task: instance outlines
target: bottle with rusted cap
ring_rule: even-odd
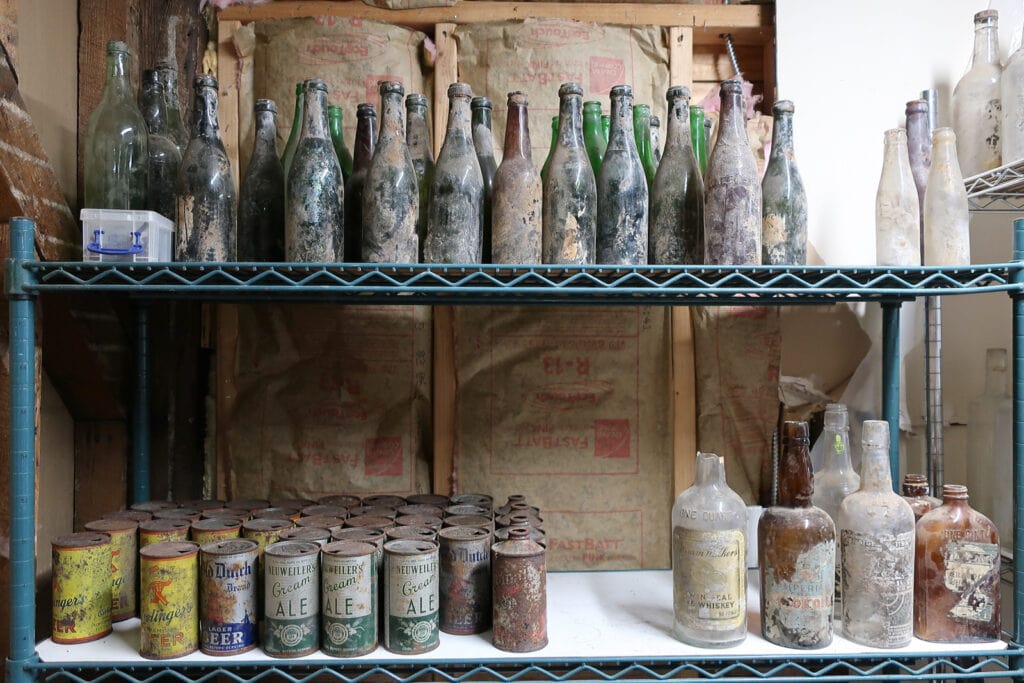
[[[508,540],[492,545],[492,567],[493,643],[496,648],[511,652],[530,652],[542,649],[548,644],[547,625],[546,557],[545,548],[532,540],[529,528],[514,527],[509,529]]]

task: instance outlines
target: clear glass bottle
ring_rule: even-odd
[[[1000,123],[1002,118],[1001,103],[1001,74],[1000,53],[998,41],[998,12],[994,10],[983,10],[974,15],[974,47],[971,67],[958,82],[953,92],[953,128],[956,133],[956,147],[963,176],[969,176],[998,167],[1001,163]]]
[[[190,137],[183,122],[177,84],[178,80],[178,71],[174,63],[167,61],[157,62],[156,68],[164,93],[167,124],[170,135],[179,150],[179,154],[183,155]]]
[[[84,153],[84,206],[88,208],[134,210],[149,209],[148,196],[149,151],[146,124],[136,102],[130,80],[130,53],[127,44],[121,41],[109,41],[106,52],[106,79],[101,100],[89,117]]]
[[[611,129],[609,141],[597,180],[597,263],[620,265],[642,265],[647,263],[648,231],[648,185],[644,166],[637,151],[632,128],[633,120],[632,88],[627,85],[617,85],[611,88]]]
[[[998,533],[994,524],[986,517],[969,506],[967,487],[948,483],[943,488],[943,502],[941,506],[925,514],[916,525],[914,616],[914,636],[930,642],[961,643],[995,641],[999,639],[1001,626],[1000,565],[1001,558]]]
[[[144,70],[139,101],[142,116],[146,123],[148,142],[149,165],[148,186],[148,208],[174,222],[176,209],[175,184],[181,160],[181,154],[167,127],[166,106],[163,89],[157,70]]]
[[[940,500],[929,495],[929,484],[924,474],[907,473],[904,477],[902,488],[903,497],[911,507],[914,512],[916,519],[920,519],[923,515],[941,504]]]
[[[542,206],[542,181],[532,162],[528,117],[528,100],[526,94],[517,91],[508,94],[507,113],[503,159],[495,174],[492,204],[492,259],[493,263],[518,264],[535,264],[541,262]]]
[[[1004,165],[1024,159],[1024,42],[1008,59],[1003,68],[1000,79],[1001,120],[1000,125],[1001,160]]]
[[[724,462],[717,454],[698,452],[694,484],[678,496],[672,510],[672,555],[674,614],[674,635],[683,642],[698,647],[728,647],[742,642],[746,635],[746,536],[747,512],[744,500],[727,485]]]
[[[218,110],[218,85],[216,79],[208,75],[200,75],[194,79],[193,94],[192,136],[183,156],[177,179],[177,200],[175,261],[211,261],[220,262],[236,260],[237,237],[235,184],[229,160],[219,133]]]
[[[691,144],[701,172],[702,177],[706,174],[708,158],[706,140],[704,129],[705,114],[703,108],[699,106],[691,106],[689,114],[690,116],[690,130]]]
[[[304,96],[304,82],[298,82],[295,88],[295,103],[291,128],[288,139],[282,154],[281,160],[285,175],[286,180],[295,152],[296,147],[301,136],[303,116]]]
[[[357,122],[354,143],[354,153],[353,172],[345,185],[345,219],[344,246],[345,260],[349,262],[359,262],[362,258],[362,200],[366,175],[371,161],[374,155],[377,130],[377,118],[375,104],[362,103],[357,106]]]
[[[885,131],[885,138],[882,169],[876,196],[875,216],[876,248],[876,264],[882,266],[921,266],[921,254],[920,239],[921,223],[919,211],[921,204],[909,160],[906,133],[902,127]]]
[[[949,266],[968,265],[970,260],[969,214],[966,190],[958,162],[955,133],[949,128],[937,128],[933,134],[932,156],[924,203],[924,266]]]
[[[655,169],[655,174],[659,166],[662,154],[661,149],[661,122],[659,117],[652,115],[650,119],[650,136],[652,156]]]
[[[434,158],[428,121],[428,101],[425,95],[418,93],[411,93],[406,96],[406,139],[413,165],[417,175],[419,190],[419,217],[417,223],[417,233],[421,260],[426,237],[430,190],[434,172]]]
[[[971,493],[972,507],[995,523],[1001,537],[1009,542],[1012,537],[1012,477],[1000,474],[1012,472],[1012,422],[1005,417],[1012,414],[1012,400],[1008,390],[1008,365],[1006,348],[988,348],[985,359],[985,384],[983,393],[971,400],[968,410],[967,441],[971,454],[971,462],[967,470],[967,486]],[[999,420],[1000,412],[1005,416]]]
[[[491,263],[491,248],[492,238],[491,229],[492,201],[494,177],[497,169],[497,163],[495,159],[492,126],[492,103],[488,97],[473,97],[471,102],[472,118],[472,136],[483,180],[484,192],[484,205],[482,231],[482,263]]]
[[[542,183],[546,179],[549,166],[553,155],[557,146],[558,140],[559,120],[559,116],[552,116],[551,125],[551,142],[547,156],[541,170]]]
[[[632,107],[633,130],[636,147],[648,185],[652,184],[656,171],[652,153],[650,120],[651,116],[650,106],[645,104],[637,104]],[[609,145],[614,133],[612,129],[609,134]],[[611,121],[614,130],[614,112]]]
[[[353,170],[353,159],[348,149],[344,138],[343,117],[342,109],[338,106],[330,105],[328,108],[328,114],[329,128],[333,145],[341,167],[343,178],[346,182]]]
[[[866,420],[862,426],[862,448],[861,489],[847,496],[840,506],[837,524],[841,546],[842,618],[843,636],[856,643],[879,648],[898,648],[909,644],[913,636],[913,573],[915,546],[915,516],[909,504],[893,491],[889,455],[889,423],[881,420]]]
[[[276,145],[276,104],[270,99],[258,99],[254,107],[255,137],[251,159],[239,191],[238,228],[238,258],[242,261],[260,261],[279,262],[284,260],[284,177],[282,165],[278,157]]]
[[[598,176],[608,143],[602,130],[601,119],[602,119],[601,102],[597,101],[585,101],[583,112],[583,124],[584,142],[595,176]]]
[[[807,227],[807,198],[803,183],[795,161],[793,141],[793,116],[795,108],[791,101],[781,100],[773,105],[773,126],[771,151],[762,184],[762,265],[806,265]]]

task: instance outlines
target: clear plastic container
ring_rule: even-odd
[[[83,262],[168,262],[172,260],[172,249],[174,223],[154,211],[95,209],[82,209],[80,215],[83,233]]]

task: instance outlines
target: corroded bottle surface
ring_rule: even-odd
[[[494,147],[492,129],[492,103],[488,97],[474,97],[471,102],[472,118],[472,133],[474,145],[481,171],[484,190],[484,203],[482,249],[483,263],[490,263],[492,259],[491,252],[492,234],[492,201],[494,178],[497,168],[494,152]]]
[[[704,191],[702,178],[691,142],[689,104],[691,91],[683,86],[673,86],[667,90],[668,110],[668,124],[664,156],[661,160],[651,189],[650,208],[649,261],[654,265],[704,264]]]
[[[924,203],[924,266],[949,266],[966,265],[970,263],[969,213],[966,190],[958,161],[955,134],[951,128],[937,128],[933,134],[932,156]]]
[[[793,141],[793,124],[794,104],[787,100],[775,102],[773,109],[773,124],[771,152],[762,185],[762,265],[806,265],[807,228],[807,197],[801,177],[795,161]]]
[[[142,77],[142,84],[139,101],[141,111],[148,133],[149,174],[148,179],[148,207],[174,222],[176,209],[175,184],[181,160],[181,154],[167,127],[166,102],[162,85],[157,70],[144,70]]]
[[[941,505],[942,501],[929,494],[929,485],[926,476],[922,474],[907,473],[904,478],[902,489],[903,496],[914,512],[916,519],[920,519],[924,514]]]
[[[747,140],[742,101],[742,89],[739,81],[730,80],[723,83],[721,89],[721,121],[717,142],[710,156],[705,182],[705,256],[708,264],[732,265],[759,265],[761,261],[761,217],[762,207],[761,186],[756,163]]]
[[[427,238],[424,250],[424,260],[428,263],[480,263],[482,259],[483,217],[484,191],[483,178],[472,138],[470,105],[472,96],[470,85],[462,83],[453,83],[448,87],[449,113],[445,139],[435,166],[428,217]]]
[[[236,198],[231,167],[219,133],[217,82],[212,76],[202,75],[195,78],[193,90],[194,94],[192,137],[183,156],[177,179],[177,225],[175,261],[232,261],[236,259]]]
[[[944,485],[943,490],[943,504],[921,517],[916,526],[916,547],[914,609],[914,635],[920,639],[935,642],[982,642],[999,639],[1000,633],[1000,551],[998,534],[993,523],[968,505],[967,488],[961,485]]]
[[[332,105],[328,107],[328,114],[329,128],[333,145],[341,167],[343,178],[346,182],[352,172],[354,163],[344,138],[343,117],[343,113],[341,107]]]
[[[357,105],[357,124],[354,143],[353,173],[345,183],[345,224],[344,245],[345,261],[356,262],[362,260],[362,231],[363,221],[362,216],[364,184],[369,166],[374,155],[376,138],[377,119],[375,105],[367,103]]]
[[[582,131],[582,87],[575,83],[564,83],[559,90],[560,105],[557,142],[550,156],[547,174],[543,180],[543,236],[542,257],[544,263],[581,264],[594,263],[596,256],[596,223],[597,199],[596,180],[584,146]]]
[[[584,144],[596,178],[598,174],[604,157],[608,142],[603,133],[601,121],[602,120],[601,105],[600,101],[588,101],[584,103],[583,116],[583,124]]]
[[[832,641],[832,626],[835,558],[835,527],[826,512],[812,505],[813,485],[808,448],[807,422],[788,422],[784,424],[782,451],[779,466],[778,505],[766,509],[758,523],[758,542],[762,635],[767,640],[781,646],[806,649],[824,647]]]
[[[426,237],[429,197],[434,171],[434,158],[427,116],[428,100],[423,94],[412,93],[406,96],[406,139],[413,165],[417,175],[419,191],[419,217],[417,221],[417,234],[420,247],[420,258],[422,261],[422,252]]]
[[[521,92],[508,93],[508,107],[503,159],[495,174],[492,204],[492,262],[497,263],[541,263],[542,213],[542,185],[540,177],[533,165],[528,123],[527,96]]]
[[[275,114],[277,110],[274,101],[267,99],[258,99],[255,105],[255,139],[252,156],[239,192],[238,233],[238,258],[242,261],[284,261],[284,179],[283,168],[277,154]]]
[[[974,47],[971,67],[958,82],[953,92],[953,127],[956,133],[956,149],[964,176],[969,176],[998,167],[1001,163],[1000,123],[1002,118],[1000,53],[998,39],[998,12],[994,10],[984,10],[974,15]]]
[[[304,82],[298,82],[295,88],[295,102],[292,123],[288,139],[282,154],[281,160],[286,179],[293,159],[302,130],[304,99]]]
[[[403,115],[404,90],[400,82],[382,81],[379,85],[381,101],[381,123],[377,147],[369,166],[363,188],[362,260],[366,262],[401,263],[418,263],[419,250],[416,226],[419,215],[419,188],[417,176],[405,139],[405,125]]]
[[[616,85],[611,90],[611,128],[609,141],[597,180],[598,209],[597,218],[597,262],[602,264],[637,265],[647,264],[648,230],[648,183],[633,134],[632,89],[626,85]]]
[[[186,130],[182,117],[177,84],[178,80],[178,72],[175,64],[169,61],[162,61],[157,63],[155,68],[163,90],[168,131],[170,136],[178,148],[179,154],[183,155],[190,137]]]
[[[908,155],[907,136],[903,129],[896,128],[886,131],[882,170],[876,195],[875,219],[876,223],[876,261],[879,266],[919,266],[921,262],[920,236],[921,226],[919,211],[924,197],[919,195]]]

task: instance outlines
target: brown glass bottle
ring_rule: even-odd
[[[786,647],[805,649],[824,647],[832,641],[835,552],[835,527],[828,513],[812,505],[813,483],[808,447],[808,423],[788,421],[783,424],[782,454],[779,465],[778,505],[766,509],[758,523],[758,547],[761,588],[760,598],[762,635],[768,641]]]
[[[503,159],[495,174],[492,201],[492,262],[508,264],[524,263],[531,264],[540,263],[542,231],[542,186],[540,176],[533,164],[528,123],[527,96],[519,91],[508,94],[507,117]]]
[[[924,514],[941,505],[941,500],[929,495],[929,485],[924,474],[907,474],[904,478],[902,489],[904,499],[910,504],[916,519],[920,519]]]
[[[481,171],[484,190],[484,204],[482,242],[483,263],[490,263],[492,259],[491,251],[492,235],[492,197],[497,164],[494,153],[494,146],[492,128],[492,104],[489,98],[480,96],[473,98],[471,103],[472,115],[472,133],[474,145]]]
[[[998,640],[1000,633],[1000,548],[997,529],[989,519],[969,506],[967,488],[961,485],[948,484],[943,487],[943,504],[923,516],[917,523],[914,606],[914,636],[930,642],[965,643]]]
[[[359,262],[362,257],[362,203],[363,189],[368,169],[375,150],[377,111],[373,104],[362,103],[357,106],[357,124],[354,142],[353,172],[348,179],[345,186],[345,196],[348,200],[345,204],[345,260],[349,262]]]

